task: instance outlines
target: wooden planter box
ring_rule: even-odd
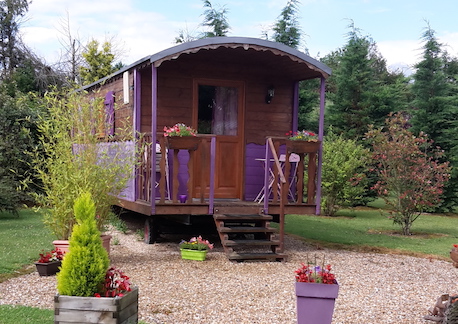
[[[134,287],[133,289],[122,297],[109,298],[107,297],[84,297],[56,295],[54,301],[54,308],[55,312],[54,319],[55,324],[79,323],[81,324],[92,323],[119,324],[138,323],[138,287]]]
[[[35,262],[36,268],[40,276],[48,276],[55,275],[60,270],[59,268],[61,265],[61,261],[52,261],[54,262],[44,263]]]

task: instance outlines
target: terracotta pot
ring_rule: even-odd
[[[334,308],[335,300],[338,296],[339,284],[325,284],[313,283],[295,282],[295,288],[297,299],[297,324],[331,324]]]
[[[195,136],[185,136],[181,137],[177,136],[168,136],[170,137],[166,137],[166,141],[168,149],[178,149],[191,150],[195,150],[197,149],[201,139]]]
[[[49,276],[54,275],[58,272],[60,271],[61,261],[55,261],[46,263],[35,262],[36,268],[40,276]]]
[[[69,241],[67,240],[56,240],[52,242],[54,243],[55,248],[59,248],[64,254],[68,252],[69,250]],[[109,256],[110,256],[110,241],[112,237],[111,235],[107,235],[103,234],[105,235],[101,235],[102,241],[104,247],[107,251]]]
[[[453,266],[457,268],[458,268],[458,251],[454,249],[453,248],[450,252],[450,258],[451,258],[453,262]]]

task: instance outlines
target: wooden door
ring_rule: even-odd
[[[199,134],[216,134],[215,186],[215,198],[231,198],[240,199],[242,195],[244,150],[243,143],[244,82],[203,79],[194,80],[194,91],[193,95],[194,101],[194,118]],[[209,183],[209,170],[203,170],[200,162],[201,152],[195,153],[194,173],[194,197],[197,197],[200,190],[200,181],[202,173],[206,174],[207,184]],[[209,156],[210,145],[205,145],[198,150],[207,149],[209,153],[204,156]],[[209,185],[205,191],[208,198]]]

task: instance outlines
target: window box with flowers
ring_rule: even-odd
[[[167,147],[170,149],[175,149],[180,150],[178,149],[191,150],[197,150],[200,140],[197,136],[197,131],[190,127],[182,123],[178,123],[171,127],[164,127],[164,136],[166,139]]]
[[[338,295],[339,287],[334,275],[331,272],[331,265],[319,265],[307,263],[307,264],[302,263],[300,268],[295,271],[296,277],[295,289],[297,300],[297,324],[315,324],[313,323],[327,324],[331,324],[334,309],[335,301]]]
[[[213,245],[209,241],[204,239],[200,236],[191,238],[189,241],[181,241],[179,245],[182,259],[204,261],[206,258],[207,253],[209,249],[213,249]]]
[[[288,153],[295,153],[299,154],[306,153],[314,153],[318,151],[322,142],[318,140],[317,134],[313,132],[302,130],[304,131],[293,132],[291,131],[287,133],[288,139],[286,142],[286,146]]]
[[[40,276],[49,276],[54,275],[60,270],[61,262],[63,258],[63,252],[57,248],[49,252],[44,252],[39,254],[40,258],[36,263],[35,261],[36,268]]]

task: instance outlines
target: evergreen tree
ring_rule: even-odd
[[[294,48],[298,48],[301,40],[301,32],[298,20],[298,5],[300,4],[299,0],[288,0],[287,5],[283,8],[281,13],[279,17],[273,28],[274,33],[273,36],[274,41],[281,43]]]
[[[422,36],[424,42],[423,51],[423,59],[415,66],[417,70],[413,77],[414,83],[412,87],[412,91],[414,96],[411,123],[413,133],[417,134],[421,131],[427,134],[439,146],[446,152],[443,160],[449,160],[453,168],[450,181],[447,184],[444,190],[444,203],[439,210],[444,211],[450,211],[458,202],[458,158],[456,158],[458,153],[458,139],[457,130],[458,126],[457,103],[457,92],[456,77],[457,65],[456,60],[450,59],[442,50],[443,45],[439,43],[435,35],[435,31],[428,25]]]
[[[116,71],[116,68],[114,64],[115,56],[112,52],[111,43],[106,41],[102,44],[102,48],[103,49],[99,50],[99,41],[93,40],[88,43],[86,50],[82,54],[86,62],[86,66],[81,67],[80,73],[83,80],[83,84],[86,85],[96,81],[102,78],[107,76]]]
[[[25,15],[28,10],[29,0],[6,0],[0,2],[0,62],[3,75],[9,76],[17,65],[19,57],[18,44],[19,38],[18,34],[20,22],[20,19]]]
[[[399,73],[388,73],[385,60],[378,54],[375,43],[369,38],[361,35],[355,27],[351,25],[352,30],[349,34],[349,39],[347,44],[341,52],[336,52],[330,60],[338,66],[334,70],[330,82],[331,89],[336,92],[330,92],[329,97],[331,102],[327,116],[327,125],[332,125],[336,133],[342,133],[346,138],[358,139],[363,137],[370,124],[378,126],[383,125],[386,116],[391,112],[401,110],[407,107],[406,102],[406,94],[407,80]]]
[[[73,228],[72,234],[69,241],[69,251],[65,256],[62,262],[61,270],[57,276],[57,287],[59,294],[73,296],[92,297],[101,290],[110,263],[107,251],[103,247],[100,231],[97,229],[96,218],[96,208],[90,194],[86,192],[80,195],[75,201],[74,208],[74,212],[77,223]]]
[[[228,10],[224,6],[219,8],[219,10],[214,8],[209,0],[204,0],[204,8],[208,8],[204,12],[204,20],[202,24],[203,27],[209,27],[211,30],[203,33],[201,38],[214,37],[222,36],[226,36],[230,28],[227,17]]]

